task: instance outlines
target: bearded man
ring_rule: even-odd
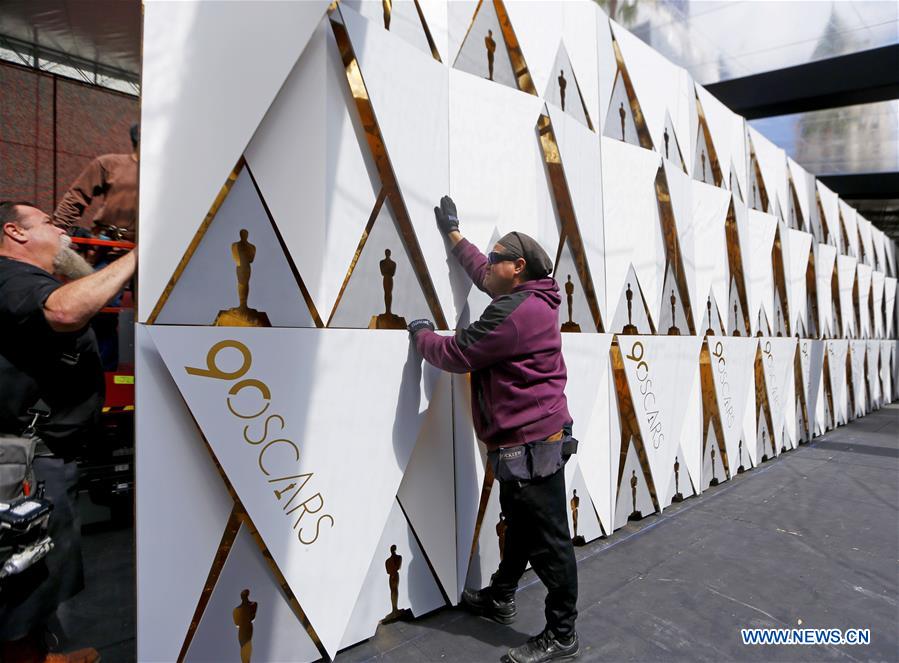
[[[32,435],[38,439],[33,466],[36,481],[44,483],[45,497],[54,504],[48,527],[54,547],[40,563],[5,580],[0,595],[0,661],[95,661],[98,653],[90,648],[71,654],[48,654],[43,645],[44,633],[59,604],[77,594],[84,585],[77,499],[78,470],[75,461],[76,450],[94,435],[104,399],[104,380],[96,338],[88,322],[127,283],[136,268],[136,250],[96,272],[69,246],[70,238],[48,215],[29,203],[0,202],[0,403],[0,446],[4,436]]]

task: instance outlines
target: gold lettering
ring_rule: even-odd
[[[207,368],[205,369],[190,367],[184,367],[188,374],[225,380],[233,380],[242,377],[250,368],[252,364],[252,355],[246,345],[234,340],[223,340],[213,345],[207,354],[206,360]],[[243,362],[241,366],[238,370],[229,372],[218,368],[216,360],[219,352],[226,348],[230,348],[238,350],[241,353]]]
[[[326,519],[330,520],[331,526],[333,528],[335,521],[331,515],[325,514],[320,517],[316,522],[316,531],[315,536],[310,541],[306,541],[302,536],[302,528],[299,529],[298,534],[298,538],[302,543],[306,545],[310,545],[316,541],[320,533],[320,529],[322,521]]]
[[[265,419],[263,433],[261,438],[257,440],[248,438],[248,434],[250,426],[249,424],[245,426],[243,436],[246,442],[252,445],[256,445],[262,443],[268,435],[268,427],[270,422],[275,419],[280,421],[281,430],[283,431],[285,424],[284,420],[280,415],[274,414],[269,416]]]
[[[279,439],[273,440],[267,443],[260,451],[258,459],[258,465],[260,469],[266,476],[270,476],[270,472],[268,472],[263,464],[265,454],[273,445],[280,444],[285,444],[289,446],[294,450],[295,456],[294,462],[299,462],[299,448],[290,440],[281,438],[283,439]]]
[[[271,393],[268,387],[262,381],[255,379],[246,379],[234,385],[229,391],[229,397],[225,399],[227,406],[231,413],[240,418],[245,419],[252,419],[262,415],[268,408],[270,404]],[[235,396],[246,387],[251,387],[258,390],[266,402],[265,406],[257,413],[250,415],[243,415],[235,411],[232,406],[230,396]]]

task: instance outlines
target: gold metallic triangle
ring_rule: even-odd
[[[719,187],[723,187],[723,175],[717,153],[703,108],[700,100],[698,94],[695,93],[696,107],[699,123],[700,133],[706,145],[706,150],[709,156],[709,160],[715,186]]]
[[[332,18],[331,25],[343,62],[346,78],[360,118],[362,127],[379,175],[385,200],[391,210],[400,238],[404,243],[413,268],[436,325],[440,330],[449,328],[429,272],[426,260],[417,239],[413,225],[388,154],[384,140],[355,54],[346,29],[342,23]]]
[[[594,328],[598,333],[604,330],[597,296],[586,255],[586,251],[575,213],[560,152],[549,115],[545,113],[538,118],[537,130],[544,159],[550,179],[553,198],[561,226],[560,240],[556,255],[556,269],[563,246],[567,240],[575,264],[575,268],[589,308]]]
[[[636,92],[629,74],[619,45],[613,33],[612,36],[612,44],[618,68],[616,78],[620,77],[624,85],[630,107],[640,146],[649,150],[653,150],[654,146],[641,106],[637,98]],[[611,24],[609,28],[611,31]]]

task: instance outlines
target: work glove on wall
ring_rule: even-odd
[[[431,331],[435,331],[435,324],[428,319],[417,319],[409,323],[407,327],[411,338],[413,339],[417,333],[425,329],[429,329]]]
[[[439,229],[446,235],[454,231],[459,231],[459,221],[455,204],[449,196],[443,196],[440,201],[440,206],[434,208],[435,215]]]

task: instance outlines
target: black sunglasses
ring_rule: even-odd
[[[488,263],[492,265],[505,261],[514,261],[518,259],[518,257],[507,254],[504,254],[493,251],[490,251],[487,256]]]

